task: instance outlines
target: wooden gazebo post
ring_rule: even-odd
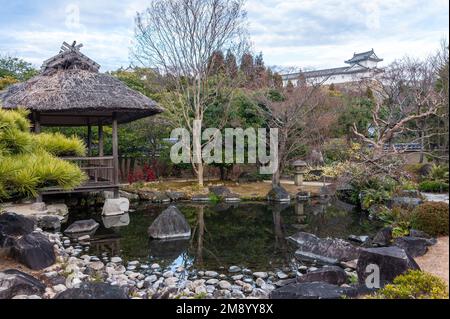
[[[98,127],[98,152],[99,157],[105,156],[104,155],[104,146],[103,131],[103,127],[101,122],[99,122]]]
[[[113,183],[115,187],[114,190],[114,197],[117,198],[119,197],[119,187],[118,189],[119,181],[119,173],[118,152],[118,132],[117,113],[113,111],[112,118],[112,142],[113,164]]]
[[[91,123],[89,118],[88,117],[87,124],[87,136],[88,156],[92,156],[92,128]]]
[[[40,116],[38,112],[33,112],[34,128],[34,132],[36,133],[40,133],[41,129],[40,124]]]

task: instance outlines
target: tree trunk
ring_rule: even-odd
[[[421,149],[419,162],[421,165],[424,161],[424,154],[423,150],[424,146],[424,131],[422,130],[421,129],[420,136]]]
[[[223,166],[219,166],[220,172],[220,180],[223,181],[225,180],[225,168]]]
[[[278,168],[276,172],[272,175],[272,184],[273,188],[275,186],[279,186],[280,184],[280,168],[278,165]]]
[[[197,165],[197,172],[198,186],[203,187],[204,185],[204,167],[202,162],[195,165]]]

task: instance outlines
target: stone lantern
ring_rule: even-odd
[[[302,186],[303,184],[303,179],[304,175],[307,171],[307,164],[305,161],[299,160],[297,160],[292,163],[292,164],[295,169],[294,178],[294,182],[296,186]]]

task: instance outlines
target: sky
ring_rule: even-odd
[[[449,37],[449,0],[372,0],[368,1],[354,0],[247,0],[245,7],[247,11],[250,37],[253,52],[262,52],[266,65],[314,69],[345,66],[344,61],[352,57],[353,53],[374,49],[385,65],[406,55],[418,58],[423,58],[436,51],[440,46],[441,39]],[[130,63],[129,57],[133,39],[135,13],[143,11],[151,0],[61,0],[57,1],[43,0],[0,0],[0,55],[13,55],[24,59],[39,67],[44,60],[58,53],[63,40],[70,43],[74,40],[84,44],[82,52],[100,64],[102,71],[114,70],[122,66],[127,67]]]

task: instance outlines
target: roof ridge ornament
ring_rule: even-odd
[[[81,47],[83,47],[83,44],[81,43],[77,45],[76,42],[77,41],[73,41],[72,45],[70,45],[66,42],[64,41],[61,47],[61,49],[59,53],[61,53],[65,51],[77,51],[79,52]]]

